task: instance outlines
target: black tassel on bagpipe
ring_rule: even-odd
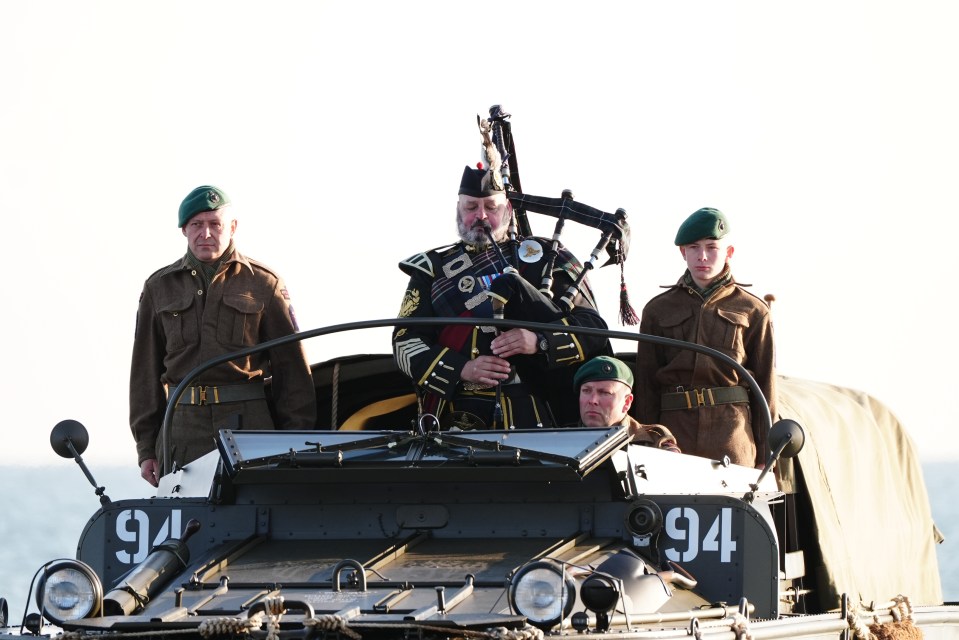
[[[634,326],[638,324],[640,320],[630,302],[624,274],[624,262],[620,262],[621,277],[619,303],[619,317],[621,325],[630,326]]]

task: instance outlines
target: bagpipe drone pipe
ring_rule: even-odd
[[[630,231],[625,210],[621,208],[614,213],[608,213],[596,208],[576,201],[570,190],[564,190],[561,197],[555,198],[523,194],[520,184],[516,155],[509,114],[498,105],[490,107],[490,117],[485,120],[477,115],[477,121],[483,140],[483,154],[494,179],[500,180],[514,211],[509,233],[509,243],[515,263],[519,246],[518,234],[524,236],[532,235],[527,216],[528,211],[557,218],[551,240],[546,249],[544,267],[539,290],[543,295],[551,298],[562,313],[573,309],[575,297],[582,287],[589,271],[597,267],[619,264],[621,273],[619,319],[623,325],[636,325],[638,318],[629,301],[623,270],[630,243]],[[600,230],[600,238],[573,283],[563,292],[553,292],[553,272],[560,245],[560,239],[566,220]],[[535,321],[551,321],[556,318],[528,318]],[[598,265],[603,252],[607,259]]]

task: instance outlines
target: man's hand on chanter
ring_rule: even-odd
[[[514,355],[525,354],[534,354],[538,352],[536,334],[526,329],[516,328],[505,331],[491,341],[492,352],[501,358],[507,358]]]
[[[483,355],[469,361],[462,369],[460,376],[463,381],[493,386],[505,380],[509,377],[510,365],[508,361],[496,356],[487,356]]]

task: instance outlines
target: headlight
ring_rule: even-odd
[[[59,560],[45,568],[39,582],[36,599],[43,616],[56,624],[97,615],[102,605],[103,594],[102,585],[98,577],[92,569],[84,563],[76,560]]]
[[[624,598],[625,612],[635,614],[655,612],[672,597],[672,593],[659,574],[647,565],[645,561],[630,549],[622,549],[609,557],[597,566],[594,574],[585,580],[580,590],[580,597],[587,608],[599,614],[610,614],[620,603],[620,598]]]
[[[531,624],[545,631],[558,624],[571,613],[575,600],[575,584],[562,565],[547,561],[538,561],[522,567],[511,581],[509,591],[510,604],[513,610],[526,617]]]
[[[583,603],[586,608],[598,614],[607,614],[613,611],[619,602],[621,595],[620,585],[622,581],[613,579],[605,575],[594,574],[584,580],[580,589],[580,596]]]
[[[626,516],[626,528],[635,536],[651,536],[659,533],[663,526],[663,517],[662,512],[658,504],[651,500],[644,498],[633,501]]]

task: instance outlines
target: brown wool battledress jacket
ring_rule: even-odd
[[[758,415],[756,398],[751,395],[749,403],[727,404],[670,410],[662,410],[662,393],[741,385],[740,378],[736,371],[714,359],[694,352],[640,342],[638,349],[635,412],[640,421],[647,424],[660,423],[672,430],[683,453],[719,459],[727,454],[733,463],[749,466],[764,464],[767,453],[767,431],[754,416]],[[768,304],[733,281],[719,288],[705,302],[697,291],[686,286],[682,280],[648,302],[643,311],[640,332],[697,343],[717,349],[739,362],[755,377],[768,401],[773,420],[776,414],[773,329]]]
[[[674,436],[664,425],[656,424],[642,424],[636,418],[627,414],[618,424],[613,426],[628,426],[631,437],[630,444],[634,444],[681,453]],[[586,428],[581,420],[577,428]]]
[[[130,422],[137,449],[138,463],[151,458],[161,459],[162,442],[158,441],[168,395],[192,369],[206,360],[296,332],[297,328],[284,281],[270,268],[235,251],[223,261],[208,290],[186,256],[149,276],[143,288],[138,309],[130,381]],[[309,365],[300,342],[259,354],[234,360],[206,371],[194,385],[262,385],[265,377],[272,375],[272,396],[275,400],[276,429],[315,428],[315,395]],[[226,426],[236,427],[236,415],[242,415],[240,427],[252,429],[275,428],[266,399],[259,399],[198,406],[180,404],[174,414],[172,434],[172,459],[180,466],[214,449],[215,431]]]

